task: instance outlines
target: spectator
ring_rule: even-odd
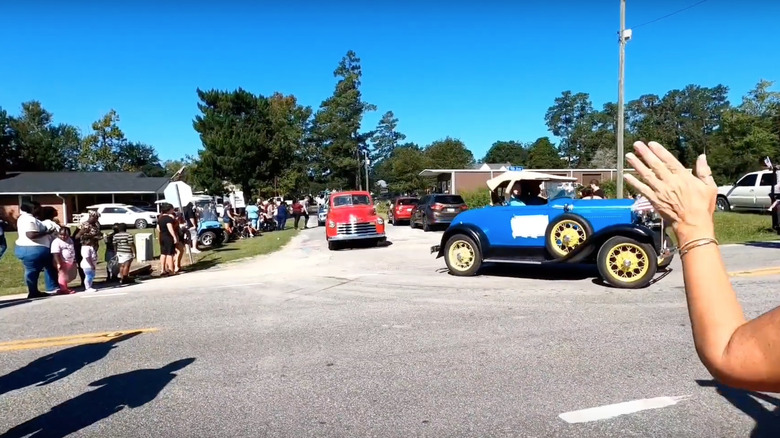
[[[121,223],[117,225],[117,232],[114,236],[113,240],[116,252],[117,262],[119,266],[119,276],[121,284],[128,284],[135,281],[130,276],[130,271],[132,263],[136,256],[134,243],[132,235],[128,233],[126,224]]]
[[[160,208],[162,213],[159,217],[157,226],[158,236],[161,254],[160,261],[160,266],[161,276],[175,275],[174,262],[174,257],[176,253],[176,246],[178,242],[178,236],[175,229],[174,222],[175,220],[173,216],[174,207],[168,203],[163,203]]]
[[[91,244],[94,238],[87,235],[82,235],[82,239],[81,254],[82,258],[80,265],[85,275],[84,283],[85,287],[85,292],[94,292],[97,290],[93,288],[93,284],[96,273],[97,259],[97,252],[94,245]]]
[[[80,225],[79,236],[82,243],[92,246],[95,250],[96,254],[99,249],[99,243],[103,238],[103,233],[100,231],[101,227],[99,220],[100,215],[97,211],[93,210],[89,211],[87,220]]]
[[[4,255],[7,250],[7,242],[6,237],[4,233],[4,229],[8,226],[8,222],[1,217],[0,218],[0,259],[1,261]]]
[[[293,203],[292,208],[292,213],[294,220],[294,228],[298,230],[300,220],[303,214],[303,208],[304,208],[301,202],[302,201],[297,200]]]
[[[113,282],[118,280],[119,271],[119,267],[116,256],[116,250],[114,244],[114,238],[118,230],[118,223],[115,223],[112,228],[112,233],[105,237],[106,243],[106,248],[104,256],[104,260],[106,263],[106,282]]]
[[[245,210],[249,224],[252,230],[257,230],[259,226],[260,211],[261,201],[262,200],[258,199],[255,205],[248,205]]]
[[[198,234],[198,216],[195,210],[194,204],[190,202],[186,205],[185,205],[183,210],[184,218],[186,222],[185,227],[189,233],[189,241],[190,249],[192,253],[201,253],[197,248]]]
[[[286,221],[289,214],[288,207],[285,201],[281,201],[278,207],[276,212],[277,224],[277,230],[284,230],[286,227]]]
[[[57,272],[52,261],[52,257],[50,251],[51,235],[55,231],[47,229],[39,219],[41,212],[40,203],[34,202],[24,203],[20,206],[20,215],[17,219],[18,238],[15,243],[15,255],[22,262],[25,272],[25,281],[28,291],[28,298],[37,298],[49,296],[49,293],[43,293],[38,290],[38,281],[41,271],[44,271],[47,291],[52,293],[58,291],[57,278]]]
[[[694,345],[701,361],[714,378],[723,384],[736,388],[754,391],[780,392],[780,326],[780,307],[751,320],[746,319],[730,281],[715,237],[713,217],[716,203],[717,188],[704,154],[698,157],[694,173],[689,172],[667,149],[654,141],[647,144],[636,142],[634,148],[636,155],[630,153],[626,155],[627,160],[643,181],[630,174],[625,174],[625,180],[642,194],[675,231],[678,243]]]
[[[71,237],[71,230],[67,227],[61,227],[57,236],[51,245],[51,251],[58,274],[58,279],[59,289],[57,293],[63,295],[72,294],[76,292],[69,288],[69,283],[73,281],[77,275],[75,247],[74,243]]]
[[[590,182],[590,187],[592,191],[592,199],[606,199],[606,196],[603,190],[598,185],[599,181],[593,178]]]
[[[307,229],[308,227],[309,215],[309,206],[311,205],[310,200],[310,196],[308,197],[304,197],[301,201],[301,202],[303,209],[303,219],[304,217],[303,229]]]

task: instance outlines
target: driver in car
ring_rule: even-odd
[[[511,191],[509,203],[509,206],[524,206],[527,204],[522,201],[520,192],[521,183],[515,183]]]
[[[545,205],[547,202],[547,200],[541,197],[541,184],[537,181],[529,181],[524,183],[525,187],[523,191],[523,195],[520,200],[526,205]]]

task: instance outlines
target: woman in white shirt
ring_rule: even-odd
[[[25,280],[28,290],[28,298],[36,298],[50,296],[38,290],[38,281],[41,271],[45,271],[45,283],[48,291],[58,291],[57,278],[57,272],[52,261],[50,250],[50,245],[54,229],[48,229],[37,217],[41,212],[40,204],[36,202],[24,203],[20,206],[20,215],[17,220],[18,238],[15,243],[15,255],[22,262],[25,272]]]

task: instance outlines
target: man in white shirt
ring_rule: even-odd
[[[23,203],[20,207],[20,215],[17,220],[18,237],[15,243],[15,255],[22,262],[25,272],[25,280],[28,291],[28,298],[36,298],[49,296],[49,294],[38,291],[38,280],[42,270],[45,274],[45,282],[47,290],[53,292],[58,290],[57,277],[57,272],[52,261],[52,256],[50,251],[51,235],[57,230],[47,228],[36,216],[41,216],[41,205],[34,201],[30,203]]]

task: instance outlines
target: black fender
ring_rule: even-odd
[[[634,239],[639,242],[649,244],[658,251],[660,240],[657,232],[643,225],[637,225],[621,224],[607,227],[594,234],[582,244],[565,257],[557,260],[557,262],[576,263],[581,262],[596,253],[607,240],[616,236],[622,236]]]
[[[479,247],[483,260],[490,245],[486,235],[484,233],[480,228],[474,225],[460,223],[462,224],[454,224],[448,227],[444,233],[441,240],[436,258],[440,258],[443,257],[447,241],[454,235],[459,234],[464,234],[470,237]]]

